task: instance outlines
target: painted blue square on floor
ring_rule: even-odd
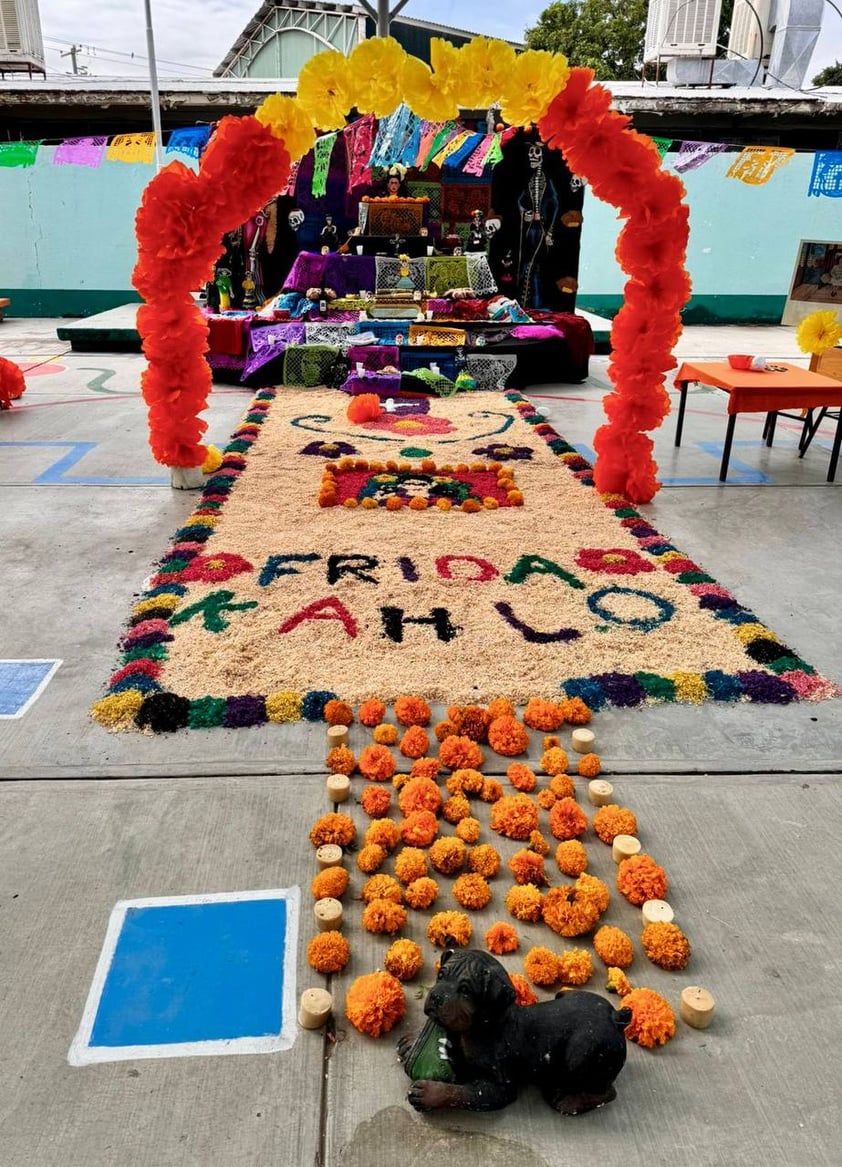
[[[292,1045],[298,889],[275,891],[123,902],[115,906],[82,1022],[69,1056],[72,1065],[137,1057],[158,1057],[210,1053],[264,1052]]]
[[[53,659],[47,660],[40,659],[22,660],[5,659],[0,661],[0,718],[13,719],[21,717],[44,689],[61,662]]]

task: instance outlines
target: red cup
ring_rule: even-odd
[[[729,355],[727,358],[730,367],[739,370],[750,370],[753,358],[751,355]]]

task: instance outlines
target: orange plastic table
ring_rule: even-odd
[[[767,444],[771,445],[775,414],[788,409],[797,410],[826,407],[842,407],[842,381],[789,364],[785,364],[785,372],[735,370],[726,362],[683,362],[676,375],[675,383],[681,394],[676,427],[675,445],[680,447],[688,386],[692,382],[700,382],[728,392],[728,421],[719,477],[720,481],[726,481],[736,419],[740,412],[763,412],[773,415],[773,419],[767,431]],[[828,483],[834,481],[842,440],[842,410],[840,408],[827,478]]]

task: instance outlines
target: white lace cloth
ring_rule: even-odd
[[[468,275],[471,288],[478,297],[483,298],[495,295],[498,289],[493,277],[486,254],[469,252],[466,256],[468,265]]]
[[[518,358],[514,355],[502,355],[498,356],[484,355],[476,355],[471,353],[466,355],[467,369],[470,375],[476,380],[476,390],[489,390],[501,389],[505,387],[509,378],[515,369]]]

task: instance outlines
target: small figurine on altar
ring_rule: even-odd
[[[322,253],[338,251],[340,245],[339,234],[332,215],[326,214],[324,226],[320,234],[320,241]]]
[[[219,311],[229,310],[232,306],[232,287],[231,270],[221,267],[216,270],[216,277],[215,281],[219,296]]]
[[[476,209],[471,212],[471,221],[466,248],[466,252],[485,252],[488,244],[488,236],[486,231],[485,216],[482,210]]]

